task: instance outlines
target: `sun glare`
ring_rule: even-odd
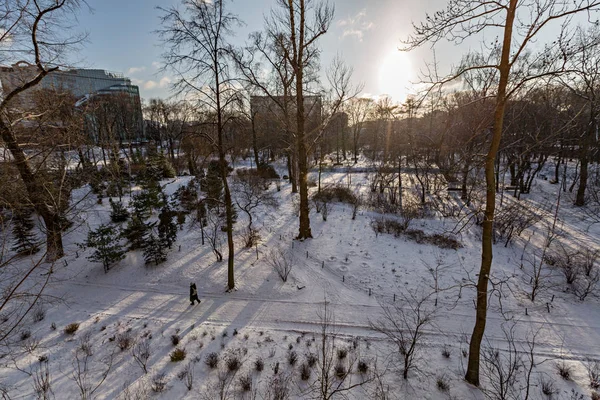
[[[408,55],[404,52],[395,49],[387,55],[381,63],[379,75],[379,89],[381,94],[387,94],[392,97],[394,101],[399,102],[405,101],[411,85],[410,81],[414,78],[412,66]]]

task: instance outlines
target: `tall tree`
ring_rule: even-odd
[[[572,72],[561,80],[580,104],[581,123],[579,125],[580,132],[578,139],[580,168],[579,183],[574,204],[582,207],[586,201],[586,193],[589,165],[592,155],[592,150],[597,134],[600,123],[600,92],[599,88],[600,82],[600,28],[596,25],[588,29],[578,28],[576,33],[575,46],[581,49],[574,57],[569,57],[569,65]]]
[[[493,255],[492,241],[496,191],[495,163],[502,136],[505,107],[508,99],[518,90],[528,83],[542,76],[554,74],[561,70],[563,65],[557,66],[547,58],[549,48],[558,46],[558,42],[549,43],[545,51],[529,58],[528,68],[519,68],[519,61],[527,57],[531,43],[548,29],[556,29],[555,23],[560,23],[560,37],[569,37],[571,17],[576,13],[596,11],[600,6],[600,1],[588,0],[534,0],[526,2],[515,0],[503,0],[491,2],[486,0],[450,0],[446,8],[431,15],[427,15],[426,21],[414,26],[415,33],[406,40],[406,50],[414,49],[426,43],[444,40],[457,43],[462,42],[465,38],[502,28],[502,38],[489,50],[493,57],[485,63],[465,66],[443,81],[437,80],[436,84],[443,84],[454,80],[471,69],[494,69],[498,71],[499,78],[495,93],[495,107],[491,142],[485,159],[486,199],[482,238],[482,258],[477,287],[477,300],[476,321],[471,338],[467,371],[465,379],[475,385],[479,385],[480,348],[486,325],[488,287]]]
[[[355,165],[358,161],[358,157],[360,141],[360,138],[365,122],[371,114],[373,109],[373,100],[369,98],[356,98],[349,102],[345,108],[345,109],[348,114],[350,127],[352,134],[353,157]]]
[[[226,10],[224,0],[209,2],[202,0],[182,0],[183,11],[177,7],[158,8],[163,14],[161,18],[162,29],[158,32],[165,46],[163,57],[166,69],[172,70],[177,76],[174,90],[194,96],[195,100],[213,116],[211,134],[206,135],[218,155],[221,179],[223,183],[228,247],[228,280],[227,285],[229,290],[234,289],[234,248],[233,235],[234,213],[231,194],[227,179],[228,169],[226,158],[227,146],[225,140],[225,126],[231,121],[228,112],[240,102],[239,94],[234,85],[235,81],[230,72],[230,46],[227,41],[233,26],[239,23],[238,18]]]
[[[318,54],[317,40],[327,32],[334,16],[334,10],[327,2],[306,0],[279,0],[280,12],[275,14],[282,35],[291,44],[286,48],[285,55],[292,69],[293,73],[295,86],[294,90],[296,115],[296,146],[298,169],[300,203],[299,232],[297,239],[303,239],[312,238],[309,215],[308,183],[307,179],[308,171],[307,146],[305,126],[306,115],[305,111],[306,73],[309,72],[309,65]],[[315,12],[312,18],[308,15],[311,11]]]
[[[61,216],[61,210],[57,209],[48,198],[45,183],[39,175],[30,158],[26,156],[17,136],[16,127],[22,126],[18,123],[32,113],[27,108],[26,96],[50,73],[58,69],[58,61],[72,44],[80,42],[81,37],[73,37],[63,24],[79,6],[79,0],[37,0],[26,2],[3,1],[0,5],[0,14],[2,18],[0,22],[0,44],[10,50],[2,53],[2,62],[18,64],[16,68],[26,65],[12,87],[5,85],[0,103],[0,136],[5,146],[9,150],[26,189],[29,200],[37,213],[42,217],[45,226],[47,250],[46,259],[51,262],[63,256],[62,235],[63,222]]]

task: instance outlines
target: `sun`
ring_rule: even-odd
[[[414,73],[412,65],[407,53],[395,49],[383,59],[380,67],[379,76],[379,89],[380,93],[390,95],[395,102],[404,102],[409,92]]]

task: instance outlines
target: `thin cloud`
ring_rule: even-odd
[[[129,68],[127,72],[129,75],[133,75],[139,72],[141,72],[145,70],[147,68],[144,66],[140,66],[142,67],[133,67]]]
[[[172,82],[171,78],[167,76],[165,76],[158,81],[150,80],[143,82],[141,85],[144,89],[151,90],[158,88],[165,88],[169,86]]]
[[[160,88],[164,88],[171,84],[172,80],[168,77],[166,76],[162,78],[161,78],[158,85]]]
[[[366,20],[366,10],[364,9],[358,13],[354,16],[349,17],[338,21],[337,24],[340,27],[344,29],[340,38],[349,37],[356,37],[361,43],[365,32],[371,30],[375,25],[371,22]]]
[[[146,81],[143,85],[144,89],[146,89],[150,90],[156,88],[158,85],[156,81],[150,80],[148,81]]]

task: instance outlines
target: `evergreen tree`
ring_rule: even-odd
[[[164,242],[155,236],[154,233],[150,233],[144,242],[144,253],[143,253],[146,266],[147,265],[153,263],[157,265],[167,260],[167,250]]]
[[[158,229],[158,238],[164,245],[170,249],[175,241],[177,236],[177,226],[174,220],[175,214],[168,203],[165,198],[164,204],[165,204],[161,210],[161,212],[158,217],[159,218]]]
[[[133,207],[133,211],[139,218],[146,219],[152,214],[152,209],[160,209],[164,204],[162,190],[160,186],[151,186],[132,196],[131,206]]]
[[[88,232],[88,237],[85,246],[93,248],[96,250],[87,259],[94,262],[102,262],[105,273],[109,270],[111,265],[125,258],[126,251],[120,242],[120,234],[111,225],[101,225],[97,230]]]
[[[223,184],[222,179],[220,173],[220,169],[219,162],[214,160],[209,163],[207,170],[206,177],[202,181],[202,190],[206,192],[207,196],[206,201],[209,208],[219,207],[222,199],[223,191]]]
[[[150,229],[154,227],[155,223],[145,223],[138,215],[134,215],[128,224],[126,228],[122,231],[121,235],[129,242],[129,250],[133,250],[140,249],[144,248],[145,240],[146,236]]]
[[[34,227],[34,223],[31,214],[31,210],[19,210],[14,213],[12,225],[12,231],[14,238],[13,247],[10,249],[18,254],[33,254],[39,251],[40,242],[32,231]]]
[[[111,217],[112,222],[118,223],[127,221],[127,220],[129,216],[129,212],[123,205],[120,201],[116,202],[112,201],[113,200],[109,198],[109,202],[112,208]]]

